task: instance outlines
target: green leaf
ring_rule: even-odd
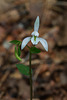
[[[18,56],[22,55],[21,54],[20,46],[18,46]]]
[[[31,53],[40,53],[41,52],[38,48],[34,47],[31,47],[30,50]]]
[[[23,60],[19,57],[16,46],[15,47],[15,54],[16,58],[20,61]]]
[[[29,67],[25,65],[21,64],[16,64],[17,67],[20,72],[21,73],[25,75],[29,75]],[[32,74],[32,69],[31,72]]]
[[[21,41],[15,40],[11,41],[10,42],[10,43],[18,45],[21,44]]]

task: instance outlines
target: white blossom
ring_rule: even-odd
[[[27,37],[22,41],[21,48],[22,49],[26,46],[29,41],[31,40],[31,41],[33,45],[37,45],[39,41],[41,43],[46,51],[48,51],[48,44],[46,40],[37,36],[39,36],[38,30],[39,28],[39,17],[38,15],[34,24],[34,31],[31,33],[32,37]]]

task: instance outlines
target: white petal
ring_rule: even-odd
[[[36,37],[36,42],[34,39],[34,35],[31,39],[31,41],[33,45],[37,45],[39,41],[39,39],[40,38]]]
[[[39,40],[45,49],[47,52],[48,50],[48,44],[46,40],[42,38],[39,38]]]
[[[31,39],[31,37],[26,37],[22,42],[21,46],[21,50],[24,48]]]
[[[38,15],[34,24],[34,31],[37,31],[38,33],[39,25],[39,17]]]
[[[34,33],[33,31],[31,35],[33,36],[37,36],[38,38],[39,34],[37,31],[34,31]]]

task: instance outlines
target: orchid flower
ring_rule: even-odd
[[[22,49],[26,46],[29,41],[31,40],[31,41],[33,45],[37,45],[39,41],[41,43],[46,51],[48,51],[48,45],[46,40],[37,36],[39,36],[38,30],[39,28],[39,17],[38,15],[34,24],[34,31],[31,33],[32,37],[27,37],[22,41],[21,48]]]

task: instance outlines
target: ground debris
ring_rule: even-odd
[[[17,40],[22,41],[25,37],[29,37],[33,31],[34,29],[34,23],[36,16],[39,16],[40,17],[40,21],[39,36],[47,40],[48,44],[48,52],[46,52],[42,45],[41,46],[40,41],[36,47],[40,49],[41,51],[41,53],[37,54],[32,54],[32,62],[33,78],[32,76],[33,84],[33,100],[67,100],[67,2],[66,0],[62,1],[64,0],[44,0],[19,0],[3,0],[1,1],[0,2],[0,100],[29,100],[30,98],[30,87],[29,76],[25,76],[20,73],[16,67],[17,62],[18,63],[22,63],[26,65],[29,65],[29,50],[26,46],[22,51],[21,56],[22,60],[21,62],[17,60],[14,54],[15,48],[14,50],[15,45],[8,43],[12,40]],[[33,43],[29,42],[28,44],[31,48],[32,44]]]

